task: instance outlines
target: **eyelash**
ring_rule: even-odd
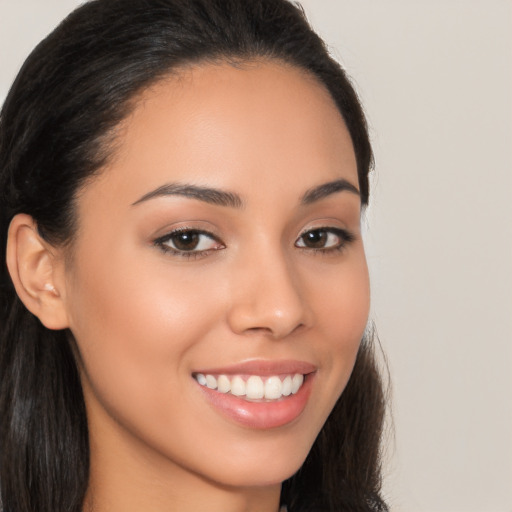
[[[215,236],[210,232],[198,229],[184,227],[172,231],[154,240],[153,244],[165,253],[169,253],[175,256],[187,259],[197,259],[206,256],[214,251],[220,250],[225,248],[224,244]],[[320,227],[304,231],[295,242],[295,247],[305,251],[323,254],[329,254],[343,251],[347,246],[356,239],[355,235],[344,229],[331,227]],[[197,250],[193,249],[189,250],[179,249],[171,247],[168,243],[173,241],[178,235],[205,236],[220,246],[203,250]],[[304,245],[296,245],[300,240],[304,241],[304,237],[309,234],[332,235],[336,236],[340,240],[333,247],[321,247],[317,248]]]
[[[295,246],[306,251],[312,251],[316,253],[329,254],[343,251],[346,247],[356,239],[355,235],[344,229],[331,227],[317,227],[319,228],[309,229],[303,232],[295,243]],[[304,240],[304,237],[309,234],[318,234],[318,233],[330,235],[334,235],[340,240],[333,247],[322,247],[318,248],[303,246],[297,246],[297,242],[300,240]]]
[[[198,229],[185,227],[176,229],[156,239],[153,243],[165,253],[169,253],[175,256],[187,259],[197,259],[201,257],[206,256],[213,251],[220,250],[226,247],[212,233]],[[178,235],[204,236],[208,238],[213,242],[217,242],[220,247],[202,250],[182,250],[169,246],[168,243],[173,241]]]

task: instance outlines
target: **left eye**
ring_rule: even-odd
[[[167,234],[154,242],[163,249],[181,253],[190,252],[201,252],[221,248],[222,244],[209,233],[197,230],[180,230]]]
[[[324,250],[342,248],[346,243],[350,242],[353,238],[347,231],[337,228],[320,228],[308,231],[307,231],[299,237],[295,244],[297,247]]]

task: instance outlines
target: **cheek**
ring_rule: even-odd
[[[310,286],[316,310],[316,320],[319,327],[325,331],[325,338],[331,340],[330,343],[337,339],[340,346],[347,344],[352,345],[359,342],[366,326],[368,318],[370,303],[370,291],[368,270],[362,244],[353,251],[345,265],[341,265],[332,271],[317,274],[315,282]]]
[[[370,294],[368,270],[362,246],[346,265],[339,268],[334,275],[324,275],[322,286],[318,280],[315,286],[313,295],[316,306],[316,320],[318,327],[317,349],[328,355],[323,369],[329,382],[327,386],[331,391],[331,400],[326,412],[330,412],[329,407],[332,407],[348,382],[365,329],[367,325],[370,305]]]
[[[151,409],[159,415],[165,414],[161,402],[166,403],[171,395],[179,395],[184,382],[175,376],[189,376],[188,354],[212,327],[216,305],[203,291],[209,284],[203,280],[191,280],[183,273],[171,273],[165,267],[165,262],[149,265],[140,260],[134,261],[118,255],[79,262],[72,292],[72,331],[76,339],[82,360],[84,373],[97,398],[115,417]],[[201,316],[198,315],[198,297],[201,297]],[[108,261],[116,261],[114,266]]]

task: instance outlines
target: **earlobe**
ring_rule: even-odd
[[[7,252],[7,266],[18,296],[30,312],[37,316],[43,325],[50,329],[63,329],[68,327],[68,320],[62,291],[58,285],[62,262],[57,256],[57,251],[39,235],[36,224],[30,215],[18,214],[12,220],[8,231]]]

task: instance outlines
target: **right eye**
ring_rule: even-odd
[[[326,253],[334,251],[342,251],[346,246],[348,244],[354,240],[354,235],[343,229],[331,227],[323,227],[306,231],[300,236],[295,245],[300,248],[309,249]]]
[[[195,257],[204,255],[213,250],[223,249],[224,245],[212,234],[201,230],[185,228],[180,228],[169,233],[155,240],[154,244],[160,248],[165,252],[170,252],[179,256],[188,257]]]

